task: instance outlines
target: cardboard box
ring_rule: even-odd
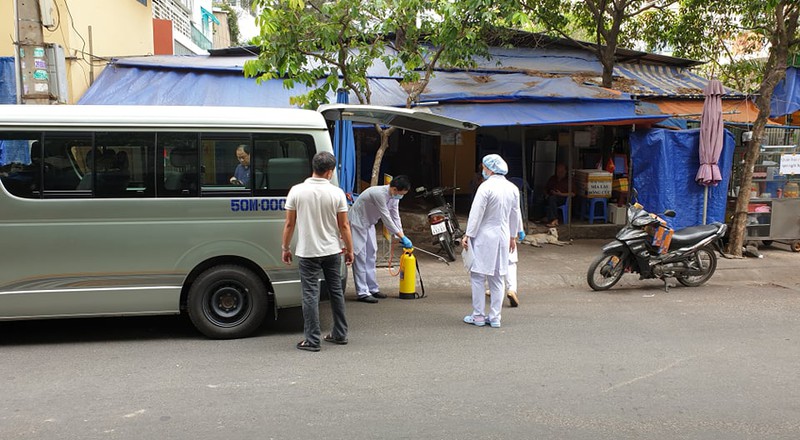
[[[627,207],[625,206],[608,205],[608,219],[609,223],[620,225],[626,224],[627,220]]]
[[[575,176],[576,194],[582,197],[591,198],[610,198],[612,191],[612,182],[613,178],[611,173],[605,171],[594,169],[580,169],[575,171]]]
[[[627,192],[628,190],[628,178],[626,177],[621,177],[623,178],[618,178],[613,180],[612,189],[615,191]]]

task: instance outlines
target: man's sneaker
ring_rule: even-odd
[[[465,316],[463,320],[465,323],[474,325],[480,327],[485,326],[486,322],[485,317],[481,316],[474,316],[470,314],[470,315]]]
[[[490,321],[490,323],[489,323],[492,328],[500,328],[501,326],[501,324],[499,320],[494,320],[496,321]]]
[[[511,307],[518,307],[519,305],[519,300],[515,291],[511,290],[507,291],[507,295]]]
[[[378,299],[374,297],[371,295],[363,295],[357,297],[357,301],[368,303],[378,303]]]
[[[372,296],[375,298],[383,299],[387,298],[387,295],[380,292],[381,291],[378,291],[374,292],[370,292],[371,296]]]

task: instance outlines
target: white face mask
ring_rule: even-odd
[[[393,199],[400,200],[402,199],[404,195],[402,194],[395,194],[391,196]]]

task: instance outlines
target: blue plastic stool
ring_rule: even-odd
[[[562,220],[562,224],[567,224],[569,223],[568,202],[567,202],[562,205],[558,206],[558,210],[561,214]]]
[[[607,198],[584,198],[582,206],[582,218],[588,219],[590,224],[594,224],[594,220],[602,220],[605,224],[607,221]],[[600,208],[598,212],[598,207]]]

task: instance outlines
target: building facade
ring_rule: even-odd
[[[58,59],[48,60],[49,76],[57,75],[61,78],[54,78],[49,89],[52,102],[74,104],[89,87],[111,59],[115,58],[153,54],[153,13],[150,1],[142,0],[107,0],[100,2],[93,0],[42,0],[43,8],[47,9],[52,21],[43,24],[43,45],[50,48],[57,46]],[[12,36],[13,40],[8,38],[0,38],[0,57],[14,57],[17,38],[16,0],[0,2],[0,35]],[[63,62],[64,70],[56,72],[54,66]],[[59,81],[64,85],[61,91],[52,84]]]
[[[158,54],[167,55],[171,54],[178,55],[194,55],[207,54],[209,49],[213,47],[215,28],[220,25],[220,21],[215,17],[212,11],[212,0],[152,0],[153,19],[171,22],[171,26],[160,27],[156,25],[155,36],[156,41],[172,41],[172,52],[159,51]]]

